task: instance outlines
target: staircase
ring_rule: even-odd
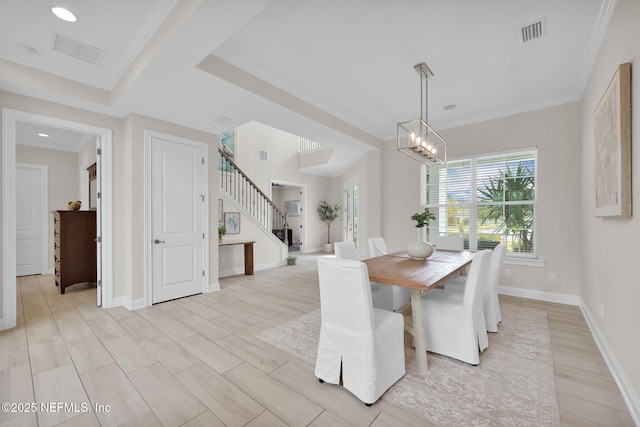
[[[218,164],[219,182],[220,188],[227,196],[233,200],[250,216],[259,224],[271,235],[273,230],[280,230],[286,227],[286,214],[278,208],[268,196],[263,192],[257,186],[233,161],[220,147],[218,151],[220,155]]]

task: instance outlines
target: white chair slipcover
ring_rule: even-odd
[[[321,327],[315,371],[315,375],[322,381],[339,385],[342,376],[343,386],[366,404],[373,404],[391,386],[405,374],[404,343],[404,320],[401,314],[373,308],[366,264],[358,261],[320,258],[318,263],[321,309]]]
[[[373,306],[382,309],[396,311],[410,302],[410,289],[402,287],[382,284],[371,282]],[[368,238],[369,249],[371,258],[387,254],[386,244],[382,237]]]
[[[370,282],[373,305],[374,307],[389,310],[393,310],[393,286]],[[338,242],[334,244],[335,255],[336,259],[343,259],[358,260],[357,249],[354,242]]]
[[[334,245],[334,250],[336,259],[342,259],[359,260],[357,249],[354,242],[350,242],[344,241],[346,242],[336,242]]]
[[[464,241],[463,237],[459,236],[439,236],[436,245],[436,249],[440,250],[463,251],[464,249]]]
[[[475,254],[466,281],[464,294],[437,289],[424,293],[421,300],[423,311],[426,345],[428,351],[444,355],[475,365],[479,364],[479,353],[488,347],[488,340],[483,311],[483,292],[486,284],[491,254],[491,250],[485,250]]]
[[[502,243],[493,248],[489,269],[487,284],[483,297],[483,307],[487,332],[498,332],[498,325],[501,321],[501,316],[497,288],[502,267],[506,251],[506,245]],[[445,290],[449,292],[453,292],[464,293],[465,277],[455,277],[445,283]]]
[[[379,256],[387,254],[387,250],[385,242],[382,237],[376,237],[372,238],[369,238],[368,241],[370,256],[373,257]]]

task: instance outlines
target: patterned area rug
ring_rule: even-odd
[[[407,374],[383,395],[383,399],[414,413],[434,423],[449,426],[559,426],[560,422],[547,317],[545,311],[503,303],[501,307],[503,320],[499,327],[499,333],[489,333],[489,348],[481,353],[479,366],[474,366],[432,353],[428,354],[429,372],[425,375],[417,373],[411,346],[406,347],[406,358],[413,361],[407,366]],[[320,311],[316,310],[277,327],[261,332],[256,337],[314,366],[317,351],[320,323]]]

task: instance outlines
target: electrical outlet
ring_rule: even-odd
[[[548,277],[548,281],[551,283],[556,283],[556,275],[554,274],[549,274]]]
[[[507,277],[511,277],[512,271],[509,269],[505,269],[504,272],[504,276]]]

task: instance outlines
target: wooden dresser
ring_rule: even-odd
[[[90,282],[95,283],[97,278],[96,251],[96,211],[64,211],[53,211],[54,219],[54,257],[56,286],[60,286],[60,292],[64,295],[66,287],[78,283]]]

